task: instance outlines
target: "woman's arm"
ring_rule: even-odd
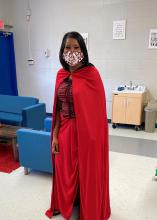
[[[60,108],[59,104],[60,105],[58,101],[57,100],[57,105],[56,116],[55,125],[53,131],[52,147],[52,153],[55,154],[59,152],[58,145],[58,136],[60,125]]]
[[[57,110],[56,115],[56,119],[55,126],[53,132],[53,138],[56,137],[54,138],[58,138],[58,134],[60,125],[60,112],[61,111]]]

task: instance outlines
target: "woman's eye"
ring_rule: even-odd
[[[69,49],[70,49],[70,46],[67,46],[64,48]]]
[[[65,49],[70,50],[71,49],[78,50],[80,48],[77,46],[73,47],[67,46],[65,46]]]

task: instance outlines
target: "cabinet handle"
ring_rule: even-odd
[[[129,100],[127,100],[127,107],[129,107]]]

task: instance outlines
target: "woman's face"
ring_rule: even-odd
[[[77,40],[73,38],[68,38],[66,41],[64,51],[64,53],[71,51],[72,52],[81,52],[81,49],[79,44]]]

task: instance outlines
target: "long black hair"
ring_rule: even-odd
[[[83,52],[84,57],[82,61],[80,61],[84,64],[82,65],[87,65],[89,62],[88,54],[85,42],[82,36],[78,32],[72,31],[74,32],[69,32],[65,34],[62,41],[60,50],[59,55],[60,62],[65,70],[69,70],[69,65],[65,62],[63,58],[63,54],[66,42],[66,41],[68,38],[72,38],[76,39],[79,44],[82,54]]]

